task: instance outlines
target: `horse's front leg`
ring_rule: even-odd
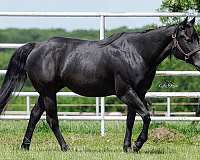
[[[131,143],[132,145],[131,140],[133,127],[135,119],[136,112],[131,109],[132,108],[128,106],[128,111],[126,123],[126,131],[124,140],[124,144],[123,148],[124,152],[128,152],[129,149],[131,149]]]
[[[142,131],[137,139],[137,140],[134,145],[132,145],[133,152],[134,151],[139,151],[143,145],[147,140],[148,136],[148,130],[150,122],[151,121],[149,112],[146,107],[141,100],[137,94],[129,84],[128,84],[124,81],[123,80],[120,75],[116,75],[115,80],[115,88],[117,97],[123,102],[129,106],[129,110],[135,111],[142,117],[143,123],[143,127]],[[132,117],[128,115],[127,124],[128,124],[127,126],[128,132],[126,132],[125,140],[125,144],[126,146],[128,145],[129,147],[130,143],[131,135],[128,135],[132,133],[132,129],[133,123],[134,122],[133,117]]]
[[[123,148],[124,152],[128,152],[128,150],[132,149],[131,141],[133,129],[135,119],[136,113],[136,111],[132,109],[134,108],[130,106],[128,106],[128,111],[126,123],[126,129],[124,141],[124,145]],[[148,111],[148,107],[147,102],[143,97],[143,99],[143,103],[146,107]],[[144,97],[146,96],[142,96]]]
[[[134,151],[138,151],[142,148],[143,144],[147,141],[148,135],[148,130],[151,119],[150,120],[150,115],[146,107],[134,91],[130,88],[119,98],[123,101],[123,102],[129,106],[134,110],[142,117],[143,123],[143,128],[140,134],[135,143],[135,144],[132,145],[132,150]],[[129,122],[129,119],[128,120]]]

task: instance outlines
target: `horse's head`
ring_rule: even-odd
[[[183,60],[193,65],[200,71],[200,51],[199,40],[198,35],[194,27],[195,19],[194,17],[189,23],[188,21],[188,17],[186,17],[186,18],[183,22],[179,23],[173,35],[172,34],[173,44],[172,42],[173,54],[174,54],[176,58]]]

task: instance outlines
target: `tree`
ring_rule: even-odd
[[[161,6],[158,10],[158,11],[165,12],[193,12],[197,11],[195,12],[200,12],[200,0],[163,0]],[[167,24],[177,23],[180,22],[181,18],[179,17],[162,17],[160,18],[162,23]]]

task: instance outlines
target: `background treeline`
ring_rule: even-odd
[[[99,40],[99,30],[76,30],[68,32],[63,29],[23,29],[9,28],[7,29],[0,29],[0,43],[25,43],[35,41],[43,41],[47,40],[52,37],[57,36],[79,38],[84,39],[95,40]],[[156,77],[150,90],[151,91],[200,91],[200,77]],[[190,65],[183,62],[172,57],[172,59],[168,58],[163,61],[158,68],[158,70],[195,70],[195,68]],[[58,100],[59,103],[75,104],[87,104],[91,103],[95,104],[95,98],[66,98],[60,97]],[[148,25],[143,27],[131,29],[126,27],[122,27],[111,30],[106,30],[106,37],[107,37],[114,33],[121,32],[126,32],[141,31],[152,28],[156,28],[156,25]],[[9,60],[14,51],[13,49],[0,49],[0,69],[6,69]],[[65,107],[65,104],[59,107],[59,111],[81,111],[79,110],[89,111],[94,110],[94,108],[88,107],[76,107]],[[31,87],[31,84],[28,80],[26,84],[22,91],[31,91],[35,90]],[[107,107],[107,110],[112,111],[122,111],[125,109],[122,107],[118,107],[115,106],[111,107]],[[119,104],[120,102],[114,98],[108,98],[106,104]],[[196,102],[196,99],[177,99],[173,102]],[[181,108],[177,107],[173,110],[195,110],[194,107],[187,106]],[[18,98],[11,103],[15,103],[13,104],[25,103],[24,98]],[[17,111],[20,106],[8,108]],[[200,26],[196,26],[199,34],[200,32]],[[152,100],[158,102],[164,101],[156,99],[157,100]],[[69,91],[66,87],[63,91]],[[33,98],[32,103],[36,100]],[[161,109],[161,108],[157,106],[157,109]]]

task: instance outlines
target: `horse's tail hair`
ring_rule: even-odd
[[[8,66],[6,74],[1,87],[0,90],[0,114],[5,110],[5,106],[8,102],[13,92],[20,88],[20,90],[21,90],[25,81],[27,77],[27,74],[25,68],[27,58],[30,53],[35,46],[35,43],[28,43],[23,46],[18,48],[15,52],[11,58],[9,63]]]

